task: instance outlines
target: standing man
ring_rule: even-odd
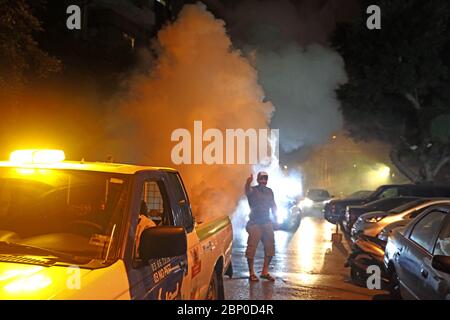
[[[271,212],[275,218],[277,209],[274,199],[274,195],[272,190],[266,186],[268,181],[268,174],[265,172],[259,172],[257,176],[258,186],[251,186],[253,179],[253,174],[246,180],[245,190],[251,211],[246,228],[249,235],[248,240],[246,254],[250,274],[249,281],[259,281],[254,270],[254,257],[260,240],[263,242],[265,255],[263,268],[260,277],[272,281],[276,280],[269,274],[269,265],[275,253],[275,249],[274,232],[270,216]]]

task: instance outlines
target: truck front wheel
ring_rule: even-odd
[[[206,300],[223,300],[224,298],[224,292],[223,279],[219,272],[216,270],[214,270],[209,284],[208,289]]]

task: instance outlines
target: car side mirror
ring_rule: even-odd
[[[185,229],[183,227],[165,226],[160,226],[156,227],[151,227],[144,230],[141,235],[139,249],[139,256],[144,262],[148,262],[151,259],[165,258],[185,255],[187,252],[187,238]]]
[[[446,273],[450,274],[450,256],[447,256],[437,255],[432,258],[432,267],[437,270]]]

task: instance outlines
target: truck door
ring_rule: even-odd
[[[175,172],[167,172],[167,180],[169,181],[174,217],[174,225],[183,227],[186,229],[188,242],[188,267],[187,274],[184,280],[183,294],[182,295],[183,299],[202,299],[202,287],[204,280],[202,276],[207,265],[205,265],[203,248],[200,246],[199,239],[194,226],[195,225],[188,196],[183,184],[183,182],[179,174]]]
[[[134,188],[135,202],[132,207],[131,224],[129,238],[131,245],[128,246],[126,263],[130,287],[130,294],[133,299],[145,299],[168,300],[181,298],[182,287],[187,265],[187,255],[158,259],[152,259],[146,263],[140,259],[138,251],[140,235],[145,228],[168,225],[166,226],[174,225],[173,213],[167,186],[167,181],[164,180],[164,176],[159,172],[148,172],[141,174],[136,180]]]

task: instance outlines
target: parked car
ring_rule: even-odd
[[[370,212],[376,212],[376,214],[384,214],[388,211],[393,209],[401,205],[414,201],[418,199],[417,197],[394,197],[390,198],[382,199],[375,201],[359,206],[347,206],[344,220],[342,221],[343,231],[349,234],[353,225],[361,215]]]
[[[303,213],[307,213],[322,212],[323,209],[326,202],[332,198],[328,191],[324,189],[310,189],[306,192],[306,196],[298,203]]]
[[[411,202],[409,202],[387,212],[374,212],[361,215],[354,224],[351,230],[351,234],[353,242],[362,235],[371,238],[376,238],[385,227],[395,222],[403,221],[395,226],[403,226],[413,219],[425,210],[431,206],[441,204],[450,204],[450,198],[422,198]]]
[[[381,199],[394,197],[407,196],[430,198],[428,197],[450,197],[450,186],[441,186],[422,184],[393,184],[391,185],[384,185],[377,188],[373,193],[366,197],[357,199],[352,198],[334,199],[325,204],[323,212],[324,212],[324,218],[329,222],[335,224],[342,221],[344,217],[346,208],[347,206],[356,205],[361,205]]]
[[[412,221],[405,228],[396,229],[388,240],[385,251],[384,263],[389,279],[390,294],[393,298],[414,299],[431,299],[450,300],[450,205],[437,205],[426,210]]]

